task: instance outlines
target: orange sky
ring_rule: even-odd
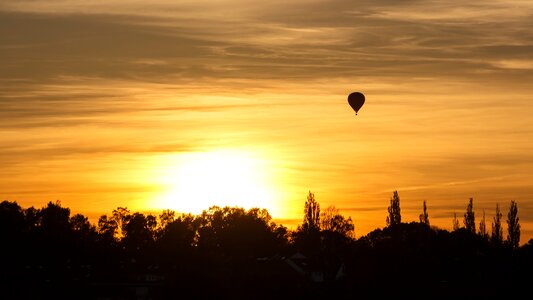
[[[393,190],[399,191],[403,221],[416,221],[426,199],[431,224],[451,230],[454,211],[461,220],[471,196],[478,224],[485,210],[488,231],[498,202],[506,220],[510,200],[517,200],[522,234],[521,244],[533,237],[533,55],[533,3],[529,1],[492,1],[458,5],[456,1],[269,1],[261,4],[253,1],[90,1],[14,1],[0,4],[0,156],[2,163],[0,198],[39,208],[57,199],[74,211],[96,216],[124,205],[131,210],[196,209],[208,204],[203,197],[216,197],[211,204],[267,207],[275,218],[288,225],[300,221],[307,193],[311,190],[324,208],[332,204],[354,220],[357,237],[384,225]],[[347,103],[348,93],[362,91],[367,99],[357,118]]]

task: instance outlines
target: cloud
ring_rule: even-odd
[[[533,59],[504,59],[504,60],[493,62],[493,64],[497,67],[506,69],[533,70]],[[528,49],[529,51],[533,51],[533,49]]]
[[[78,76],[131,79],[157,82],[173,80],[217,78],[298,79],[304,80],[337,77],[393,77],[422,76],[438,78],[467,78],[473,74],[506,80],[532,74],[528,69],[516,64],[511,73],[508,68],[501,68],[501,61],[525,59],[531,46],[532,22],[524,9],[528,4],[516,1],[515,6],[502,6],[497,1],[479,5],[456,5],[446,1],[412,1],[395,4],[389,1],[364,1],[356,3],[349,1],[317,1],[275,2],[268,5],[236,1],[210,3],[207,9],[205,3],[157,1],[148,8],[136,2],[115,2],[92,4],[59,1],[51,2],[32,1],[6,5],[2,18],[3,35],[8,37],[0,47],[6,60],[3,76],[9,78],[52,78],[66,74]],[[224,14],[230,14],[230,18],[219,18]]]

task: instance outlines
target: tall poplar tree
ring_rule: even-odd
[[[501,219],[502,215],[500,211],[499,204],[496,204],[496,211],[493,223],[492,224],[492,230],[491,239],[494,244],[499,245],[502,243],[503,229],[502,231],[501,223]]]
[[[454,211],[453,226],[453,231],[455,231],[459,230],[460,227],[459,222],[457,218],[457,215]]]
[[[518,215],[518,209],[517,204],[513,199],[510,204],[507,221],[508,229],[507,241],[511,248],[516,249],[519,247],[520,237],[520,227]]]
[[[420,223],[426,224],[426,225],[430,226],[429,217],[428,212],[427,214],[427,209],[426,200],[424,200],[423,203],[423,213],[419,215]]]
[[[483,208],[483,214],[482,219],[479,224],[479,234],[482,238],[487,239],[488,237],[487,231],[486,228],[485,215],[485,211]]]
[[[475,217],[473,209],[473,198],[470,198],[469,201],[466,212],[464,215],[464,222],[463,220],[466,229],[470,232],[474,234],[476,233]]]
[[[304,231],[320,231],[320,204],[316,200],[314,194],[310,190],[306,200],[305,204],[304,209],[304,214],[303,227]]]
[[[392,226],[397,225],[401,223],[400,203],[400,199],[397,191],[393,191],[393,196],[390,200],[390,206],[388,207],[388,211],[389,215],[386,220],[387,227],[388,226]]]

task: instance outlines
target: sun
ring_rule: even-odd
[[[161,197],[159,206],[165,209],[172,209],[180,212],[198,214],[214,205],[222,206],[242,207],[248,209],[253,207],[266,208],[272,215],[276,208],[276,190],[271,166],[267,161],[250,152],[234,150],[215,150],[213,151],[185,153],[173,158],[167,163],[164,181],[166,188]]]

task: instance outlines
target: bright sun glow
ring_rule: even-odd
[[[179,155],[174,157],[167,163],[165,177],[161,179],[168,187],[162,196],[160,206],[167,209],[171,209],[181,212],[198,214],[214,205],[221,206],[236,206],[248,209],[254,207],[267,208],[272,216],[275,212],[277,207],[275,203],[277,194],[274,186],[272,169],[267,162],[258,158],[247,152],[228,150],[218,150],[220,151],[197,152]]]

